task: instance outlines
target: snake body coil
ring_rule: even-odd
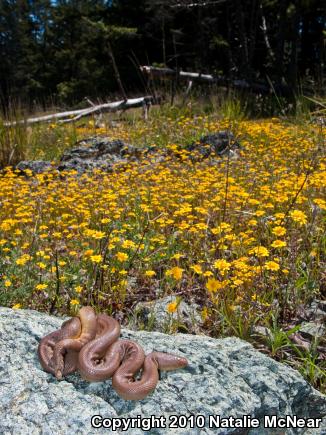
[[[124,400],[140,400],[144,398],[154,390],[159,380],[158,370],[173,370],[187,366],[188,362],[185,358],[162,352],[153,352],[146,356],[141,346],[130,340],[120,340],[120,325],[116,320],[105,314],[96,315],[92,307],[83,307],[79,312],[78,316],[63,323],[61,329],[53,332],[42,339],[39,344],[38,353],[42,368],[46,371],[53,374],[59,379],[77,370],[86,381],[101,381],[111,378],[113,387]],[[140,379],[136,379],[137,374],[142,371]]]

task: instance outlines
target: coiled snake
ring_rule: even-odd
[[[188,362],[185,358],[162,352],[152,352],[146,356],[141,346],[133,341],[119,339],[120,333],[120,324],[113,318],[105,314],[96,315],[92,307],[87,306],[80,309],[78,316],[63,323],[61,329],[53,332],[41,339],[38,349],[38,354],[41,365],[44,370],[55,375],[59,379],[78,370],[84,379],[90,381],[101,381],[111,378],[113,387],[124,400],[140,400],[144,398],[154,390],[159,380],[158,370],[174,370],[187,366]],[[135,377],[140,370],[142,370],[141,378],[137,381]]]

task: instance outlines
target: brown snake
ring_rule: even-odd
[[[120,325],[115,319],[105,314],[96,315],[92,307],[82,307],[79,312],[78,316],[64,322],[60,330],[51,333],[40,340],[38,351],[39,359],[44,370],[55,375],[59,379],[77,370],[86,381],[101,381],[111,378],[113,387],[124,400],[141,400],[154,390],[159,380],[158,370],[173,370],[187,366],[188,362],[185,358],[161,352],[153,352],[145,357],[144,351],[140,345],[130,340],[119,340],[120,330]],[[137,381],[135,377],[140,370],[142,371],[141,378]]]

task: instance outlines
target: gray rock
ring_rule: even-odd
[[[269,337],[271,336],[271,332],[270,329],[264,326],[259,325],[255,325],[253,328],[253,331],[252,331],[255,335],[265,337]]]
[[[34,161],[22,161],[20,162],[16,165],[16,169],[18,169],[23,172],[27,170],[29,170],[33,172],[33,174],[38,174],[46,172],[54,168],[52,166],[50,161],[46,161],[36,160]]]
[[[136,324],[140,322],[147,328],[157,331],[164,332],[168,332],[174,329],[172,325],[176,325],[176,329],[185,331],[185,329],[189,332],[194,332],[198,331],[198,327],[202,324],[202,319],[199,310],[199,306],[193,303],[190,305],[184,301],[181,301],[177,309],[174,313],[169,313],[167,310],[167,305],[176,300],[176,296],[171,295],[166,297],[147,302],[141,302],[136,305],[134,309],[136,320]]]
[[[149,147],[142,149],[126,143],[120,140],[112,140],[106,137],[94,136],[79,141],[74,148],[67,150],[62,156],[58,164],[54,166],[49,161],[22,161],[15,167],[23,172],[28,168],[35,174],[42,173],[54,168],[60,171],[76,171],[79,175],[96,169],[108,172],[112,172],[115,166],[121,164],[138,161],[144,156],[149,161],[149,165],[145,165],[145,169],[153,169],[153,166],[162,162],[168,157],[169,153],[166,149],[158,149],[155,147]],[[220,161],[220,157],[227,154],[231,157],[237,157],[237,151],[240,146],[236,141],[232,133],[227,131],[222,131],[204,136],[197,142],[185,146],[185,149],[191,152],[190,157],[193,161],[200,160],[210,156],[217,157]]]
[[[304,338],[311,340],[315,338],[326,340],[326,301],[319,300],[315,300],[308,306],[303,306],[299,312],[299,328],[298,330]]]
[[[189,151],[198,153],[201,158],[208,158],[209,156],[216,155],[221,156],[229,154],[232,157],[236,157],[236,150],[240,148],[240,144],[236,141],[234,136],[232,132],[228,131],[221,131],[209,134],[200,138],[199,141],[190,144],[185,147]]]
[[[53,166],[50,161],[22,161],[15,168],[23,171],[30,170],[35,174],[42,173],[55,168],[61,171],[69,171],[74,170],[81,174],[95,169],[99,169],[107,172],[111,172],[115,164],[122,164],[138,160],[142,154],[141,150],[120,140],[111,140],[107,138],[95,136],[77,142],[77,146],[65,152],[62,156],[59,163]]]
[[[313,322],[305,322],[300,325],[300,327],[299,332],[303,334],[301,335],[305,335],[309,338],[320,338],[326,335],[326,327],[323,323],[315,322],[311,321]]]
[[[92,415],[100,415],[106,418],[131,418],[156,416],[166,418],[166,429],[151,429],[150,434],[168,434],[172,433],[187,434],[267,434],[325,434],[325,420],[322,428],[307,430],[302,429],[270,430],[263,428],[237,431],[230,429],[206,428],[183,428],[172,430],[169,426],[169,418],[173,415],[203,415],[208,422],[209,415],[241,417],[245,415],[261,418],[265,415],[295,415],[299,417],[320,418],[326,414],[326,398],[315,390],[294,370],[273,360],[257,351],[249,344],[237,338],[217,340],[204,336],[182,335],[170,336],[158,333],[123,331],[122,336],[138,341],[148,353],[153,350],[172,352],[188,357],[189,363],[187,368],[172,372],[162,372],[160,381],[154,393],[141,401],[125,401],[119,398],[111,386],[111,380],[92,384],[82,380],[77,373],[59,382],[51,375],[42,371],[37,356],[37,348],[40,338],[61,326],[63,319],[28,310],[14,310],[0,307],[0,433],[4,435],[49,434],[61,435],[80,434],[106,434],[112,431],[106,428],[94,429],[90,425]],[[119,429],[116,433],[144,434],[138,427],[123,432]]]
[[[112,171],[114,165],[118,163],[128,163],[126,162],[137,160],[140,154],[139,150],[131,145],[126,144],[120,140],[111,140],[107,138],[99,137],[95,136],[81,141],[77,143],[78,146],[65,152],[61,158],[58,167],[59,171],[70,170],[75,170],[79,173],[82,173],[96,169],[100,169],[108,172]]]
[[[310,320],[322,322],[326,322],[326,301],[318,300],[316,300],[312,302],[310,306],[307,310],[307,315],[309,319]]]

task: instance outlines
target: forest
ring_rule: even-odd
[[[152,65],[212,74],[224,78],[230,85],[236,80],[267,85],[272,91],[285,90],[286,96],[290,98],[301,93],[321,95],[323,91],[325,67],[325,3],[321,0],[146,0],[133,1],[129,0],[34,0],[0,0],[0,93],[2,106],[5,111],[11,101],[18,101],[30,108],[37,103],[46,108],[50,104],[77,104],[85,98],[105,98],[121,90],[113,68],[116,63],[124,90],[130,96],[144,92],[147,84],[139,69],[139,65]]]

